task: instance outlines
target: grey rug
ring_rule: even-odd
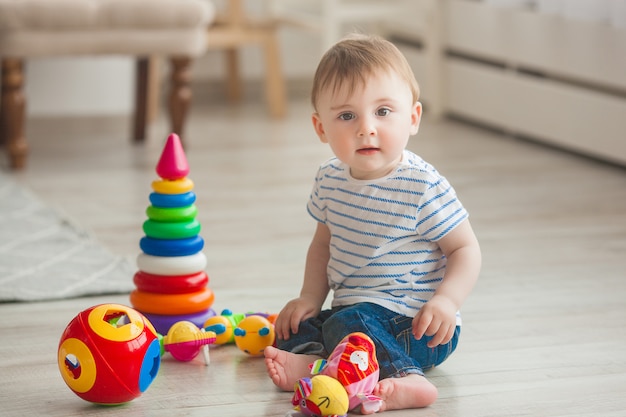
[[[70,221],[66,216],[47,206],[28,190],[18,184],[5,174],[0,173],[0,302],[17,301],[34,301],[58,299],[100,294],[124,293],[133,290],[132,278],[136,268],[130,261],[123,257],[114,255],[95,240],[92,236]]]

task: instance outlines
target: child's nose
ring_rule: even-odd
[[[360,124],[359,125],[358,136],[362,137],[363,136],[372,136],[376,135],[376,128],[374,122],[371,118],[365,117],[363,117]]]

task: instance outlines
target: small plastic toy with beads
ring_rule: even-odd
[[[163,339],[163,346],[165,351],[170,353],[174,358],[180,361],[192,361],[202,350],[206,365],[210,364],[208,345],[215,343],[216,337],[214,332],[208,332],[201,328],[198,328],[194,323],[187,321],[182,321],[174,324],[169,330],[167,334]]]

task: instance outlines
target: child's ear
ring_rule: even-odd
[[[319,138],[321,142],[326,143],[328,143],[325,133],[323,125],[320,117],[318,113],[313,113],[312,116],[312,121],[314,129]]]
[[[411,113],[411,129],[410,131],[411,135],[415,135],[418,132],[422,114],[422,106],[420,102],[416,102],[413,106]]]

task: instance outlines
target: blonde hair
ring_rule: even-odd
[[[342,87],[347,86],[349,95],[357,88],[365,85],[368,77],[379,70],[394,71],[409,85],[414,103],[419,100],[419,86],[412,71],[405,57],[393,43],[376,36],[354,34],[345,38],[334,45],[323,55],[315,73],[311,95],[312,106],[317,109],[316,105],[321,91],[331,87],[333,94]]]

